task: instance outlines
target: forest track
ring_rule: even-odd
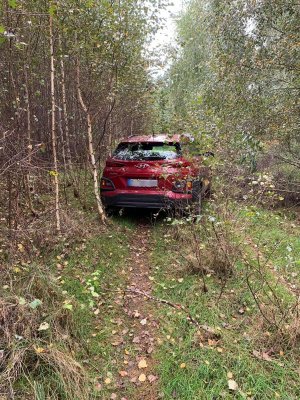
[[[150,223],[143,219],[137,225],[131,239],[130,250],[131,254],[127,260],[128,266],[128,285],[124,294],[123,309],[124,314],[128,317],[129,324],[128,328],[131,333],[131,343],[127,344],[134,347],[134,359],[125,353],[126,373],[125,377],[120,377],[119,387],[128,387],[128,378],[130,382],[129,390],[131,396],[123,399],[138,400],[155,400],[159,398],[158,389],[158,378],[155,374],[155,361],[152,356],[157,339],[158,323],[155,317],[155,305],[147,298],[133,292],[137,290],[151,295],[152,290],[152,284],[149,278],[151,269],[150,261],[149,257],[151,253],[150,244],[152,231]]]

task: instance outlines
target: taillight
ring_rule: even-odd
[[[103,177],[101,180],[100,184],[100,188],[103,190],[115,190],[115,187],[113,183],[110,179],[106,178]]]
[[[191,193],[192,191],[193,185],[192,181],[180,180],[182,181],[175,181],[173,184],[172,192],[185,193]]]

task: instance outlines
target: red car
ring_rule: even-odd
[[[191,161],[183,156],[181,144],[181,135],[170,137],[166,135],[158,135],[156,136],[132,136],[122,141],[117,147],[112,156],[106,162],[101,181],[101,197],[105,208],[121,208],[132,207],[162,209],[178,208],[182,209],[194,204],[199,208],[202,198],[210,189],[209,168],[202,165],[201,156]]]

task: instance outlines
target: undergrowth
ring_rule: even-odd
[[[255,232],[252,219],[245,216],[244,208],[237,204],[218,201],[207,206],[198,224],[191,221],[169,222],[167,228],[157,227],[155,234],[155,248],[153,252],[155,295],[186,307],[199,322],[212,328],[216,335],[208,336],[186,321],[186,315],[176,310],[161,307],[158,311],[158,315],[163,324],[163,333],[157,354],[159,374],[161,378],[161,389],[166,399],[213,399],[217,398],[258,399],[298,399],[300,395],[298,382],[299,378],[298,364],[300,357],[299,350],[299,321],[298,298],[283,281],[279,280],[270,265],[273,261],[284,263],[287,252],[286,248],[278,246],[271,239],[261,251],[267,255],[264,259],[257,257],[256,232],[261,236],[263,228],[260,219],[257,224]],[[288,226],[289,240],[297,241],[295,231]],[[273,224],[273,230],[282,231],[283,224]],[[232,390],[229,386],[229,380],[233,380],[237,386]],[[286,221],[285,215],[280,217],[280,221]],[[253,239],[256,246],[249,240],[249,236]]]
[[[21,261],[5,269],[0,292],[0,395],[5,396],[12,396],[17,399],[85,399],[102,398],[98,392],[98,383],[113,366],[111,363],[114,350],[110,343],[110,335],[115,323],[113,313],[109,311],[114,296],[109,294],[103,299],[98,293],[105,287],[117,286],[124,279],[118,270],[126,257],[128,227],[112,224],[105,233],[84,236],[75,242],[61,241],[52,252],[34,261],[27,260]]]

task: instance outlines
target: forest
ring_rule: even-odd
[[[0,400],[127,400],[300,399],[300,391],[300,4],[293,0],[184,0],[181,11],[172,16],[177,30],[172,40],[153,49],[151,44],[165,23],[164,12],[172,5],[164,0],[2,0],[0,7],[0,392]],[[209,193],[198,208],[187,211],[119,207],[113,214],[104,202],[105,168],[124,167],[115,157],[118,144],[139,137],[155,138],[163,134],[168,138],[179,135],[187,158],[175,164],[180,171],[196,162],[209,173]],[[140,168],[150,167],[152,160],[145,158]]]

